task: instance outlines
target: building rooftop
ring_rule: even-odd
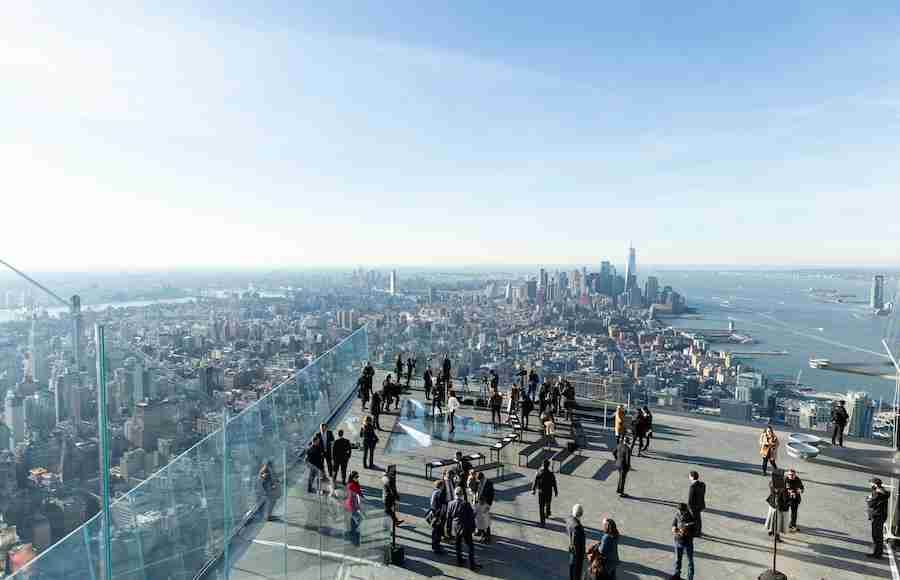
[[[599,524],[604,517],[615,518],[621,531],[619,580],[668,578],[674,567],[670,526],[676,503],[686,501],[689,470],[696,469],[707,484],[707,510],[704,514],[704,538],[695,540],[697,578],[755,578],[772,564],[772,543],[764,528],[768,479],[760,474],[757,427],[658,412],[654,416],[654,438],[647,457],[635,457],[627,488],[630,498],[619,498],[615,492],[616,476],[610,451],[612,436],[598,425],[585,423],[589,447],[563,464],[558,477],[559,493],[546,529],[538,526],[537,500],[530,492],[531,481],[544,455],[534,455],[527,467],[518,467],[516,446],[505,448],[506,476],[494,479],[497,498],[493,508],[493,545],[477,545],[477,560],[484,567],[477,573],[456,566],[452,551],[437,557],[430,552],[430,528],[424,519],[433,482],[425,479],[424,461],[452,457],[455,451],[481,452],[510,429],[492,432],[487,412],[467,406],[460,411],[456,433],[450,436],[440,416],[436,422],[424,416],[424,394],[415,389],[410,397],[419,401],[381,418],[383,432],[376,454],[376,466],[397,465],[402,518],[408,523],[398,530],[396,541],[406,549],[405,567],[369,566],[337,551],[333,555],[334,577],[373,578],[564,578],[568,558],[565,519],[574,503],[583,503],[588,546],[599,539]],[[778,467],[796,468],[807,489],[799,513],[799,533],[787,534],[778,551],[777,568],[793,580],[892,578],[890,560],[873,561],[864,556],[872,550],[864,501],[872,475],[889,476],[893,471],[894,452],[890,448],[851,440],[844,449],[827,446],[815,461],[792,460],[781,447]],[[232,580],[280,577],[285,565],[291,577],[304,577],[305,546],[329,543],[328,533],[317,539],[314,531],[293,523],[309,515],[290,499],[283,521],[250,525],[236,544]],[[349,468],[359,470],[371,513],[380,514],[380,471],[361,469],[361,451],[355,451]],[[342,424],[356,429],[361,415],[358,400]],[[273,545],[288,543],[287,560]],[[533,442],[538,435],[532,430],[526,439]],[[373,517],[369,524],[381,526],[381,520]],[[789,433],[778,433],[784,444]]]

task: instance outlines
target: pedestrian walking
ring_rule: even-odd
[[[694,537],[703,537],[702,526],[702,514],[706,506],[705,502],[706,484],[699,479],[699,472],[691,470],[689,475],[691,483],[690,482],[687,504],[695,523],[694,532]]]
[[[491,419],[492,425],[496,428],[498,428],[502,422],[501,415],[502,401],[502,397],[496,387],[491,387],[491,393],[489,403],[491,410]]]
[[[569,541],[569,580],[582,580],[583,576],[582,570],[586,555],[586,545],[585,532],[581,520],[583,513],[583,508],[581,504],[575,504],[572,508],[572,514],[567,520],[566,525]]]
[[[843,447],[843,442],[844,430],[849,420],[849,416],[845,406],[845,401],[841,400],[832,408],[831,415],[831,420],[833,425],[832,438],[832,445],[836,445]]]
[[[769,536],[774,536],[776,542],[782,541],[782,536],[786,531],[786,523],[789,507],[788,494],[786,488],[776,488],[774,482],[769,481],[769,494],[766,500],[768,508],[765,524]]]
[[[779,441],[771,425],[768,425],[759,437],[759,451],[762,458],[762,474],[766,477],[768,464],[771,463],[773,469],[778,469],[776,461],[778,452]]]
[[[653,436],[653,416],[650,411],[648,406],[644,406],[643,411],[646,423],[645,445],[641,451],[648,451],[650,444],[650,442]]]
[[[632,436],[631,451],[633,452],[636,444],[638,448],[638,456],[641,457],[647,426],[646,419],[643,413],[643,409],[639,408],[635,412],[635,417],[632,422]]]
[[[672,531],[674,539],[675,551],[675,565],[672,580],[681,580],[681,575],[683,556],[687,557],[687,580],[694,580],[694,555],[693,542],[695,522],[687,504],[681,503],[678,507],[672,522]]]
[[[625,436],[625,410],[623,405],[619,405],[615,411],[614,422],[614,430],[616,438],[616,444],[618,445]]]
[[[477,477],[479,485],[476,496],[476,526],[480,534],[482,543],[489,544],[492,539],[491,526],[492,522],[491,511],[495,496],[494,486],[491,480],[485,476],[484,472],[478,472]]]
[[[445,514],[447,502],[447,496],[444,481],[436,480],[434,486],[430,500],[430,508],[429,512],[426,516],[426,520],[431,526],[431,543],[432,551],[436,554],[440,554],[444,552],[441,546],[442,531],[445,524]]]
[[[359,482],[359,475],[357,471],[351,471],[349,478],[349,482],[346,487],[347,493],[347,497],[345,505],[349,516],[349,528],[348,533],[353,544],[358,547],[360,544],[360,526],[362,517],[361,506],[363,495],[361,486]]]
[[[627,476],[631,468],[631,451],[627,437],[623,437],[617,446],[614,453],[616,467],[618,471],[618,475],[617,494],[621,497],[629,497],[625,490]]]
[[[539,380],[538,375],[534,369],[531,369],[528,375],[528,386],[527,393],[529,399],[534,400],[536,395]]]
[[[424,372],[423,377],[424,388],[426,400],[431,399],[431,393],[433,386],[433,378],[432,373],[430,368],[426,368]]]
[[[398,353],[397,359],[395,365],[395,372],[397,379],[398,384],[402,379],[404,367],[405,365],[402,357],[402,353]]]
[[[448,415],[447,420],[449,427],[449,432],[451,433],[455,432],[455,412],[460,408],[461,404],[457,398],[455,392],[451,390],[449,393],[448,402]]]
[[[802,495],[805,489],[803,484],[795,469],[790,469],[787,474],[785,481],[788,493],[788,498],[790,514],[789,532],[798,532],[797,522],[799,506],[802,501]]]
[[[374,429],[381,430],[379,419],[380,415],[382,412],[382,394],[376,390],[372,395],[370,410]]]
[[[368,382],[364,373],[359,378],[357,382],[358,395],[362,402],[362,409],[365,410],[369,401],[370,397],[370,393],[368,387]]]
[[[555,476],[550,468],[550,461],[545,459],[542,468],[538,470],[532,484],[532,495],[537,494],[538,496],[540,524],[544,528],[546,519],[552,515],[552,499],[554,495],[558,497],[558,491],[557,482]]]
[[[363,468],[374,468],[374,451],[379,439],[376,433],[376,428],[371,417],[366,417],[362,428],[360,432],[360,438],[362,442],[364,454],[363,455]]]
[[[873,552],[866,555],[871,558],[882,558],[884,551],[884,526],[887,519],[888,511],[888,504],[890,496],[890,492],[883,488],[883,481],[879,478],[873,478],[870,482],[871,493],[866,499],[868,517],[871,525],[871,532],[873,544]]]
[[[475,552],[473,538],[473,534],[475,526],[473,509],[467,500],[463,488],[457,488],[455,498],[448,504],[447,517],[451,521],[455,543],[457,565],[462,566],[464,562],[462,556],[462,543],[467,544],[470,569],[477,571],[480,567],[475,560]]]
[[[332,451],[334,466],[334,472],[331,477],[335,480],[340,470],[342,484],[346,485],[347,468],[352,452],[352,446],[349,440],[344,437],[344,430],[338,429],[338,438],[334,441]]]

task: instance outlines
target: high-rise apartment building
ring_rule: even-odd
[[[10,430],[11,443],[9,447],[14,448],[17,443],[22,442],[25,438],[25,411],[23,398],[12,390],[8,390],[6,395],[4,407],[4,420]]]
[[[874,403],[865,392],[849,392],[847,396],[847,408],[850,415],[848,433],[850,436],[862,438],[871,438],[875,413],[875,407]]]
[[[636,253],[634,247],[630,245],[628,252],[625,276],[625,289],[628,290],[637,284],[636,275]]]
[[[874,275],[871,291],[870,306],[876,310],[882,310],[884,307],[884,275]]]

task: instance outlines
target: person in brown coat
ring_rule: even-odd
[[[766,477],[768,464],[771,463],[773,469],[778,469],[776,461],[778,452],[779,441],[771,425],[768,425],[759,438],[759,452],[762,459],[762,474]]]

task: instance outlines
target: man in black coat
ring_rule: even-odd
[[[582,569],[585,559],[586,543],[585,532],[580,520],[583,515],[583,507],[579,504],[575,504],[572,509],[572,516],[567,519],[566,526],[569,539],[569,580],[582,580]]]
[[[790,511],[790,519],[789,532],[797,532],[797,519],[799,506],[802,501],[802,494],[805,489],[802,481],[797,474],[795,469],[790,469],[786,475],[785,482],[788,493],[788,499]]]
[[[426,400],[431,399],[431,391],[433,387],[433,378],[432,373],[430,368],[426,368],[423,376],[424,388]]]
[[[696,471],[690,471],[690,484],[687,504],[694,521],[694,537],[702,537],[702,522],[701,515],[706,506],[705,501],[706,486],[705,482],[699,480],[699,473]]]
[[[477,502],[486,505],[489,513],[494,502],[495,496],[494,486],[491,480],[487,478],[483,472],[479,472],[476,477],[479,484],[477,495]],[[483,532],[482,542],[486,544],[490,543],[492,537],[490,525]]]
[[[843,433],[848,421],[849,416],[846,410],[844,401],[839,401],[837,405],[832,408],[831,419],[833,424],[832,445],[838,445],[843,447]]]
[[[382,409],[382,395],[380,391],[376,391],[372,394],[370,411],[373,419],[373,423],[376,430],[381,430],[379,419]]]
[[[866,555],[872,558],[882,558],[884,550],[884,525],[887,519],[890,492],[884,489],[882,480],[874,477],[871,481],[871,494],[866,498],[868,517],[871,523],[871,531],[873,543],[873,553]]]
[[[324,468],[324,458],[323,451],[321,447],[321,440],[318,436],[314,436],[307,450],[306,462],[309,464],[308,493],[315,493],[314,482],[320,478]]]
[[[544,460],[543,467],[537,473],[533,481],[532,488],[532,494],[538,493],[540,520],[541,527],[545,526],[546,518],[552,516],[551,507],[552,498],[554,495],[558,496],[558,490],[555,476],[550,468],[550,460]]]
[[[314,437],[318,439],[320,447],[327,471],[328,476],[333,478],[334,474],[333,463],[333,451],[334,435],[332,431],[328,429],[326,423],[321,423],[320,428]]]
[[[346,476],[347,468],[352,452],[352,447],[350,441],[345,438],[343,430],[338,430],[338,437],[334,442],[332,447],[333,467],[334,470],[331,478],[336,478],[338,471],[340,471],[342,484],[346,485]]]
[[[475,528],[475,518],[473,508],[466,499],[463,487],[457,487],[456,492],[456,499],[450,502],[447,509],[447,518],[451,522],[454,537],[458,565],[464,565],[461,550],[463,541],[467,544],[469,555],[470,568],[474,571],[481,567],[475,563],[475,555],[474,544],[472,535]]]
[[[442,530],[445,524],[445,513],[447,505],[447,493],[443,480],[437,480],[434,485],[434,489],[431,495],[430,504],[430,515],[431,519],[430,523],[432,527],[431,536],[432,551],[436,554],[443,553],[441,542]]]
[[[521,422],[524,430],[528,430],[529,420],[530,413],[533,411],[534,405],[533,401],[526,392],[523,397],[521,404]]]
[[[628,437],[623,437],[616,448],[614,453],[615,459],[615,464],[618,471],[618,479],[617,492],[620,497],[629,497],[625,492],[625,487],[627,475],[631,468],[631,452],[628,440]]]
[[[450,361],[449,356],[446,356],[442,364],[442,376],[448,388],[450,387],[451,383],[451,370],[452,366]]]

